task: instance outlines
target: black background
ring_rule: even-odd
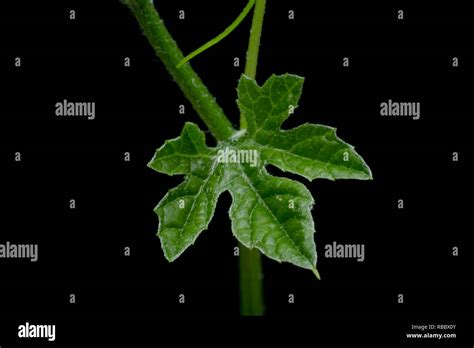
[[[360,343],[382,343],[473,344],[472,205],[474,156],[472,106],[474,12],[451,2],[421,6],[387,0],[376,5],[344,2],[268,1],[257,80],[261,84],[270,74],[293,73],[306,77],[301,105],[285,125],[286,129],[308,121],[337,127],[339,136],[356,147],[373,171],[374,181],[305,181],[317,201],[313,211],[322,282],[315,280],[311,272],[264,259],[267,316],[263,318],[239,318],[238,267],[228,215],[230,196],[222,196],[209,229],[172,265],[165,260],[156,234],[157,219],[152,210],[165,193],[183,179],[155,173],[145,165],[166,139],[177,136],[186,120],[204,126],[159,62],[128,9],[116,1],[1,1],[0,8],[0,243],[39,243],[39,261],[0,260],[0,346],[37,345],[42,341],[17,339],[18,325],[25,323],[57,324],[56,344],[253,343],[271,344]],[[163,19],[184,52],[190,52],[225,28],[241,10],[245,1],[188,1],[154,1]],[[250,21],[249,17],[231,36],[191,62],[236,126],[238,122],[235,88],[244,64]],[[412,324],[458,324],[456,340],[412,342],[405,338]],[[380,103],[388,100],[421,102],[421,120],[380,117]],[[96,102],[96,119],[57,118],[54,105],[61,100]],[[324,258],[325,243],[365,243],[366,261]],[[22,68],[14,68],[14,57],[22,57]],[[124,68],[123,57],[131,57],[132,67]],[[350,68],[342,67],[342,57],[350,57]],[[452,57],[459,57],[460,67],[452,68]],[[69,210],[69,199],[76,199],[77,209]],[[178,304],[179,293],[186,294],[186,304]],[[288,304],[288,293],[296,294],[295,304]],[[186,20],[177,19],[180,8],[186,11]],[[68,303],[71,292],[77,295],[77,304]],[[16,151],[22,152],[22,162],[13,161]],[[452,257],[452,247],[459,246],[460,256]],[[288,20],[288,10],[295,10],[296,20]],[[178,113],[179,104],[187,106],[185,116]],[[397,199],[404,199],[405,209],[397,209]],[[126,151],[131,152],[131,163],[122,160]],[[397,20],[398,9],[404,10],[405,20]],[[240,57],[241,68],[233,67],[234,57]],[[125,246],[131,247],[131,257],[123,256]],[[452,162],[452,152],[459,152],[459,162]],[[396,303],[399,294],[404,293],[405,304]],[[76,10],[76,20],[69,20],[70,9]],[[282,175],[276,168],[270,168],[271,173]]]

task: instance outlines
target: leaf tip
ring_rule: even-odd
[[[153,167],[153,165],[155,161],[156,155],[156,150],[155,153],[151,160],[146,164],[147,167],[151,169],[155,169]]]
[[[365,180],[370,181],[368,180],[373,180],[373,176],[372,172],[370,168],[365,162],[362,158],[363,166],[364,167],[361,175],[360,176],[360,180]]]
[[[367,180],[373,180],[373,175],[371,170],[369,166],[367,166]]]
[[[321,280],[320,274],[319,273],[315,265],[314,265],[311,270],[312,270],[312,271],[318,280]]]
[[[167,263],[171,263],[177,259],[179,255],[177,255],[169,251],[164,244],[163,240],[161,240],[162,244],[162,249],[165,259],[169,262]]]

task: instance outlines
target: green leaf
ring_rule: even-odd
[[[204,133],[193,123],[186,123],[179,138],[166,141],[164,145],[156,151],[155,155],[148,165],[151,168],[159,172],[170,175],[185,174],[190,174],[196,171],[201,171],[205,176],[208,167],[212,165],[213,159],[213,152],[206,146]]]
[[[218,189],[222,178],[221,167],[216,165],[213,154],[215,152],[208,148],[205,143],[204,133],[195,124],[186,123],[180,137],[166,142],[161,148],[157,150],[154,157],[147,166],[159,172],[172,175],[177,174],[187,174],[184,182],[168,192],[155,209],[155,211],[159,218],[159,235],[166,258],[170,261],[175,260],[188,247],[193,243],[202,231],[206,229],[214,213],[218,197],[220,193]]]
[[[353,147],[345,143],[336,136],[334,128],[320,125],[309,124],[305,124],[296,128],[286,131],[280,131],[266,138],[260,137],[258,140],[263,156],[268,159],[268,163],[272,164],[284,171],[288,171],[305,177],[310,180],[318,178],[324,178],[332,180],[339,179],[355,179],[364,180],[372,178],[370,170],[367,166],[364,161],[355,151]]]
[[[183,183],[168,192],[155,209],[160,221],[158,232],[166,258],[172,261],[194,242],[201,232],[206,229],[214,213],[217,201],[221,193],[228,191],[232,197],[232,204],[229,212],[234,236],[246,247],[259,249],[265,255],[280,262],[289,262],[297,266],[311,270],[318,276],[316,268],[317,257],[314,236],[315,229],[311,211],[314,201],[306,187],[297,181],[273,176],[268,173],[265,166],[271,164],[283,170],[298,174],[310,180],[318,178],[335,179],[371,179],[372,175],[368,167],[352,146],[345,143],[336,136],[335,129],[326,126],[307,124],[288,130],[280,129],[283,123],[297,106],[302,92],[303,78],[288,74],[280,76],[272,75],[262,87],[258,86],[255,81],[242,75],[238,88],[238,105],[248,128],[235,134],[231,140],[219,142],[215,149],[206,146],[204,133],[194,124],[187,123],[179,137],[166,142],[156,153],[149,166],[159,172],[171,175],[186,175]]]
[[[290,115],[290,111],[296,109],[300,98],[304,79],[295,75],[286,74],[282,76],[272,75],[261,88],[254,81],[243,76],[240,80],[238,91],[239,95],[238,104],[247,122],[250,135],[259,146],[263,156],[268,162],[284,171],[288,171],[305,177],[310,180],[318,178],[335,179],[355,179],[366,180],[372,178],[371,171],[362,158],[357,154],[352,146],[337,138],[335,129],[327,126],[306,124],[290,130],[280,130],[281,125]]]
[[[307,269],[314,269],[316,262],[316,251],[313,237],[314,231],[314,226],[310,211],[313,204],[313,199],[310,193],[303,184],[284,178],[279,178],[269,175],[265,169],[238,164],[229,166],[230,180],[226,188],[231,192],[233,202],[229,213],[232,221],[232,230],[237,239],[248,248],[256,247],[267,256],[280,262],[285,261]]]

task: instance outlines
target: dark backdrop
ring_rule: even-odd
[[[158,220],[152,210],[165,193],[183,179],[159,174],[145,167],[156,149],[167,139],[177,136],[186,120],[204,126],[159,62],[127,8],[116,1],[2,1],[0,7],[0,242],[39,243],[39,262],[0,259],[0,347],[39,342],[17,339],[18,325],[25,323],[57,324],[57,343],[163,343],[286,343],[290,344],[340,343],[438,343],[431,340],[407,341],[412,324],[456,324],[457,340],[441,340],[447,344],[473,343],[473,298],[472,197],[474,190],[471,181],[474,162],[472,88],[474,65],[472,38],[474,19],[473,11],[450,2],[420,6],[392,1],[372,5],[349,2],[268,1],[257,80],[261,83],[272,73],[296,73],[306,78],[301,105],[285,126],[289,128],[307,121],[337,127],[339,137],[354,145],[373,170],[374,181],[305,182],[317,201],[313,212],[322,281],[316,281],[310,272],[264,259],[267,317],[258,319],[240,319],[238,313],[238,268],[228,214],[230,196],[222,196],[209,229],[172,265],[164,259],[156,233]],[[189,52],[224,29],[242,9],[245,1],[156,1],[157,8],[184,52]],[[193,66],[237,125],[236,82],[243,70],[250,18],[228,38],[193,61]],[[96,102],[96,120],[55,117],[54,104],[63,100]],[[421,102],[421,120],[380,117],[380,103],[388,100]],[[365,244],[366,260],[325,259],[323,246],[331,242]],[[123,57],[131,57],[132,67],[123,68]],[[22,68],[14,68],[14,57],[22,57]],[[342,57],[350,57],[350,68],[342,67]],[[178,304],[179,293],[186,294],[186,305]],[[178,114],[178,105],[186,105],[186,115]],[[185,10],[186,20],[178,20],[178,10]],[[21,152],[22,162],[14,162],[14,152]],[[397,294],[404,294],[405,304],[397,304]],[[69,304],[69,294],[75,293],[77,304]],[[397,20],[398,9],[404,10],[405,20]],[[288,10],[295,10],[295,21],[288,20]],[[240,57],[241,68],[233,67],[234,57]],[[459,57],[459,68],[452,67],[452,57]],[[69,199],[76,199],[76,210],[69,209]],[[288,293],[295,294],[295,304],[288,304]],[[123,161],[124,151],[131,153],[131,162]],[[459,162],[452,162],[452,152],[459,152]],[[131,257],[124,257],[124,247],[131,247]],[[70,9],[76,10],[76,20],[69,20]],[[459,247],[459,257],[452,256],[452,247]],[[398,199],[404,199],[404,209],[397,209]]]

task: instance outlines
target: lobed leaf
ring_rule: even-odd
[[[248,248],[256,247],[267,256],[275,260],[290,262],[300,267],[313,270],[316,263],[316,251],[313,237],[314,231],[314,225],[310,211],[314,202],[310,193],[303,184],[286,178],[278,178],[270,175],[263,168],[253,168],[247,165],[238,164],[229,168],[228,173],[229,182],[226,187],[231,193],[233,201],[229,214],[232,221],[232,230],[237,239]]]
[[[240,80],[238,90],[238,104],[247,122],[249,136],[259,145],[264,159],[281,169],[303,176],[310,180],[321,178],[333,180],[338,179],[353,179],[366,180],[372,178],[371,171],[362,158],[356,152],[352,146],[344,142],[336,136],[335,129],[327,126],[306,124],[290,130],[281,130],[281,125],[290,115],[291,111],[297,108],[301,95],[304,79],[295,75],[286,74],[281,76],[272,75],[261,88],[255,81],[244,76]]]
[[[184,127],[180,136],[174,139],[166,141],[164,145],[157,150],[153,158],[148,164],[149,167],[161,173],[170,175],[189,174],[197,170],[204,171],[204,175],[213,160],[213,151],[206,146],[204,134],[197,125],[187,122]]]
[[[165,256],[170,261],[176,260],[186,248],[192,245],[202,231],[206,229],[214,213],[217,201],[220,194],[219,188],[223,176],[221,167],[215,163],[212,150],[206,146],[204,133],[194,124],[187,122],[180,136],[165,143],[155,154],[148,166],[160,172],[170,174],[187,174],[184,182],[168,192],[166,196],[160,201],[155,210],[159,218],[158,234],[160,238]]]
[[[166,258],[172,262],[197,239],[200,233],[206,229],[214,213],[218,198],[225,191],[229,191],[232,197],[232,203],[229,213],[232,223],[233,234],[246,247],[259,249],[265,255],[280,262],[289,262],[300,267],[312,270],[318,276],[316,265],[317,258],[314,237],[315,230],[311,212],[313,198],[304,185],[296,181],[272,176],[264,168],[269,164],[312,180],[317,178],[334,179],[372,179],[370,169],[352,146],[339,139],[334,128],[308,123],[286,131],[280,128],[296,107],[301,96],[304,79],[295,75],[286,74],[281,76],[271,76],[263,86],[258,86],[256,82],[244,76],[239,81],[237,102],[247,126],[247,130],[237,133],[231,140],[219,142],[218,147],[210,148],[206,145],[204,133],[194,124],[186,123],[180,136],[167,142],[157,151],[148,166],[159,172],[171,175],[186,175],[183,183],[168,192],[155,209],[160,221],[158,231]],[[238,154],[254,150],[259,160],[252,163],[224,160],[230,151],[236,159]]]

